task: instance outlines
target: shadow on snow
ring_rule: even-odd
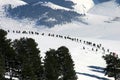
[[[90,77],[95,78],[99,80],[110,80],[108,78],[102,77],[101,77],[98,75],[88,73],[76,72],[78,75],[82,75]],[[95,66],[88,66],[88,69],[89,67],[91,71],[100,73],[104,74],[104,68],[103,67]]]
[[[92,69],[90,70],[92,71],[102,73],[104,74],[104,68],[103,67],[95,66],[87,66]]]

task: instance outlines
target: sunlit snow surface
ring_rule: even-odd
[[[6,5],[11,4],[11,5],[13,8],[19,6],[28,4],[26,3],[21,0],[0,0],[0,5]]]
[[[118,41],[103,40],[99,39],[82,38],[78,38],[82,40],[82,43],[73,41],[67,39],[63,39],[55,37],[49,37],[47,33],[46,32],[44,36],[43,37],[40,32],[40,35],[24,34],[19,34],[10,32],[7,37],[12,39],[12,40],[21,38],[22,37],[29,37],[35,39],[35,40],[38,44],[38,48],[40,49],[41,53],[42,56],[46,55],[44,54],[47,50],[52,49],[56,49],[61,46],[65,46],[69,48],[71,54],[75,64],[75,69],[77,73],[78,77],[78,80],[105,80],[109,79],[108,77],[104,76],[104,72],[103,67],[104,69],[106,65],[104,60],[102,58],[103,55],[105,55],[101,49],[99,49],[96,53],[95,49],[93,52],[92,49],[92,48],[96,49],[95,47],[87,45],[83,43],[84,40],[93,42],[97,44],[100,44],[101,43],[104,48],[105,46],[105,49],[108,49],[113,52],[120,53],[120,42]],[[82,48],[85,47],[85,50]],[[105,52],[106,54],[109,52]]]
[[[93,14],[101,15],[113,17],[120,17],[120,4],[117,4],[114,0],[110,0],[112,1],[105,2],[101,4],[95,5],[89,12]]]
[[[99,4],[95,6],[94,5],[91,0],[89,1],[91,1],[88,8],[91,9],[84,17],[80,17],[80,22],[73,21],[72,23],[67,23],[63,25],[56,25],[55,27],[48,29],[50,28],[44,28],[44,26],[41,27],[43,28],[39,28],[35,26],[34,21],[27,19],[21,21],[17,21],[13,19],[6,17],[0,4],[0,28],[11,31],[14,30],[19,30],[23,31],[25,30],[30,31],[28,30],[36,31],[41,33],[43,32],[46,34],[43,36],[39,35],[19,34],[14,33],[10,32],[7,37],[13,39],[17,39],[21,37],[30,37],[34,38],[37,43],[39,44],[38,47],[39,47],[41,51],[41,55],[44,56],[44,53],[51,48],[54,49],[56,49],[61,46],[65,46],[69,48],[70,52],[75,63],[75,69],[77,73],[78,77],[78,80],[106,80],[108,79],[108,77],[104,76],[103,68],[106,66],[105,62],[102,58],[103,54],[104,55],[102,51],[100,49],[98,52],[90,50],[94,47],[86,45],[85,44],[76,42],[69,40],[62,39],[54,37],[48,37],[47,35],[50,31],[50,33],[59,34],[63,35],[68,36],[76,37],[83,40],[90,41],[94,42],[98,44],[101,43],[104,48],[105,46],[105,49],[110,49],[111,52],[114,52],[120,55],[120,36],[119,38],[120,32],[120,6],[112,1]],[[80,9],[84,11],[84,9],[82,8],[79,8],[77,4],[76,6],[76,10],[79,12]],[[19,1],[13,4],[16,5],[14,6],[19,6],[19,4],[16,4],[21,0],[10,0],[13,1]],[[79,2],[79,0],[73,1],[77,3]],[[85,2],[86,1],[87,3],[87,0],[81,0],[81,1]],[[21,5],[23,5],[26,3],[22,2]],[[48,5],[54,7],[53,4]],[[0,3],[1,3],[3,3],[2,0],[0,0]],[[85,50],[83,50],[83,45],[85,48]],[[9,2],[9,0],[5,0],[3,1],[8,1]],[[83,5],[80,3],[79,3],[79,5]],[[91,6],[94,6],[92,9]],[[110,80],[114,80],[112,79],[111,79],[109,78]],[[8,3],[11,4],[12,4],[12,3]]]
[[[81,21],[80,19],[81,22],[77,22],[73,21],[73,23],[63,25],[63,26],[56,25],[55,27],[50,30],[53,31],[54,31],[58,33],[65,34],[72,34],[74,36],[87,37],[96,38],[103,39],[118,40],[119,42],[120,38],[120,37],[118,37],[120,34],[120,6],[116,3],[113,1],[109,1],[107,2],[106,2],[96,5],[91,9],[90,8],[90,12],[89,10],[87,14],[86,12],[86,16],[82,17],[80,17]]]
[[[45,28],[45,26],[37,26],[36,28],[35,23],[36,22],[29,19],[19,20],[18,21],[11,18],[6,17],[2,17],[5,16],[5,13],[2,13],[3,9],[0,8],[0,27],[3,28],[9,28],[14,27],[14,29],[22,28],[25,29],[37,29],[41,31],[52,32],[61,34],[70,35],[78,37],[87,37],[103,39],[118,40],[120,40],[120,37],[118,37],[120,34],[120,16],[119,12],[120,14],[120,9],[119,5],[112,1],[107,2],[103,3],[102,3],[95,6],[86,13],[86,16],[82,17],[80,17],[80,22],[78,21],[79,22],[75,21],[70,22],[72,23],[68,23],[61,25],[56,25],[52,28],[48,29],[50,28]],[[73,1],[77,3],[79,1],[77,0]],[[91,4],[89,1],[89,5],[90,4],[92,5],[92,1]],[[52,7],[54,6],[51,3]],[[55,19],[51,19],[49,20],[53,20]],[[17,4],[19,2],[18,0]],[[76,8],[79,9],[81,8]],[[7,21],[7,25],[6,23]],[[79,4],[80,6],[80,3]]]

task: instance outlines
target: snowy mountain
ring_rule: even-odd
[[[63,9],[53,9],[52,7],[46,6],[46,4],[50,4],[50,2],[52,6],[56,5],[70,9],[74,8],[72,7],[74,4],[74,3],[70,1],[60,0],[59,1],[53,0],[49,1],[45,0],[41,1],[43,0],[25,0],[23,1],[27,3],[27,5],[19,6],[15,8],[13,8],[10,6],[9,5],[6,11],[8,12],[7,16],[8,16],[19,19],[23,19],[27,18],[31,19],[36,20],[36,25],[44,25],[50,27],[51,27],[57,24],[63,24],[68,22],[72,22],[71,21],[76,19],[80,14],[77,13],[73,11],[67,10],[67,11]]]
[[[0,6],[9,5],[11,5],[13,9],[14,8],[18,6],[26,5],[27,3],[24,2],[20,0],[10,0],[12,1],[6,0],[0,0]]]
[[[93,14],[101,15],[113,17],[119,17],[120,16],[119,12],[120,14],[120,8],[119,4],[118,4],[114,1],[107,1],[109,2],[105,2],[101,4],[99,4],[92,8],[89,12]],[[115,12],[112,11],[113,9],[114,11]],[[96,11],[96,9],[97,9],[97,10]]]
[[[75,0],[61,0],[63,1],[47,0],[10,0],[12,1],[6,0],[1,0],[0,3],[3,3],[1,4],[0,5],[0,19],[1,23],[0,24],[1,28],[9,28],[14,27],[14,29],[22,28],[29,29],[33,29],[37,30],[57,33],[62,34],[70,35],[78,37],[88,37],[105,39],[118,40],[120,40],[120,38],[118,37],[120,34],[120,26],[119,28],[120,22],[120,14],[119,0]],[[17,6],[15,7],[12,6]],[[52,27],[50,28],[47,27]],[[7,21],[7,25],[6,23]]]
[[[102,44],[102,45],[106,50],[108,49],[112,52],[114,52],[118,54],[120,53],[120,25],[120,1],[118,0],[0,0],[0,28],[1,28],[7,31],[8,30],[10,31],[7,37],[13,40],[18,39],[22,37],[30,37],[34,39],[38,43],[38,47],[40,48],[42,56],[46,55],[44,53],[51,48],[56,49],[61,46],[65,46],[69,48],[73,59],[75,62],[75,69],[77,73],[78,77],[78,80],[114,80],[111,78],[107,78],[109,77],[104,76],[104,71],[102,70],[106,67],[105,61],[101,58],[104,54],[103,55],[103,50],[99,49],[96,51],[97,48],[89,45],[84,44],[84,41],[90,41],[97,44]],[[81,42],[72,41],[68,39],[67,40],[56,37],[52,37],[48,36],[48,33],[55,34],[55,35],[59,34],[65,36],[70,36],[76,38],[83,41],[80,43]],[[16,31],[20,30],[21,32],[24,31],[31,31],[36,32],[36,31],[40,33],[39,35],[25,34],[19,33],[21,34],[15,33],[13,33],[13,30]],[[44,31],[45,35],[41,35]],[[107,50],[105,53],[108,54]],[[85,47],[85,49],[82,48]],[[93,47],[94,51],[92,49]]]
[[[70,1],[62,0],[21,0],[23,1],[17,0],[12,2],[6,3],[9,1],[5,0],[5,3],[4,1],[1,3],[10,4],[12,5],[5,5],[8,7],[6,8],[7,16],[8,16],[18,20],[22,20],[28,18],[26,19],[34,20],[36,25],[40,25],[50,27],[52,27],[56,25],[61,24],[69,23],[73,21],[79,21],[79,18],[78,17],[82,16],[90,9],[95,5],[98,4],[109,1],[111,0],[88,0],[90,1],[86,0],[68,0]],[[18,7],[14,7],[12,6],[16,6],[17,3]],[[20,5],[22,4],[22,6],[18,6]],[[18,4],[19,3],[21,4]]]

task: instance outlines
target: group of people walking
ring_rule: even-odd
[[[67,36],[60,35],[51,33],[45,34],[46,33],[41,33],[34,31],[27,31],[23,30],[25,31],[17,30],[7,30],[8,33],[12,33],[10,32],[20,34],[25,34],[38,35],[47,36],[51,37],[55,37],[64,39],[74,41],[80,43],[82,43],[89,46],[92,46],[92,49],[90,50],[98,52],[96,51],[101,50],[104,52],[110,52],[109,49],[105,49],[102,45],[103,44],[97,44],[93,42],[89,41],[86,41],[81,39],[70,37],[69,35]],[[86,49],[84,46],[83,49]]]

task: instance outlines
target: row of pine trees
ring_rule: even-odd
[[[45,53],[45,57],[43,58],[41,57],[39,48],[37,48],[38,44],[36,43],[34,39],[30,38],[25,38],[17,39],[13,41],[10,41],[12,40],[6,38],[7,32],[1,29],[0,30],[0,80],[13,80],[13,78],[17,78],[19,80],[77,80],[76,71],[75,73],[74,67],[74,63],[69,52],[69,50],[67,47],[63,46],[59,47],[57,50],[53,49],[51,49]],[[6,78],[6,76],[9,76],[9,78]]]

